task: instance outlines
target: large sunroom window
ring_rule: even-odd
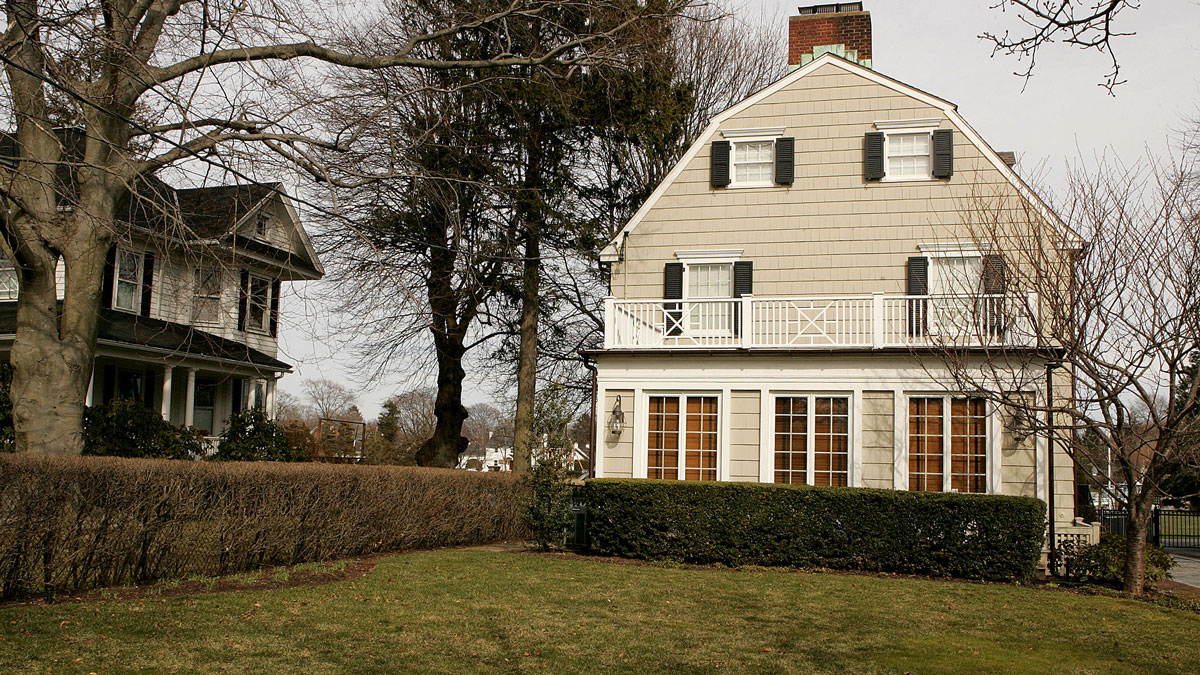
[[[987,403],[982,397],[910,397],[909,402],[909,489],[921,491],[944,491],[982,493],[987,491],[987,417]]]
[[[676,395],[650,396],[648,409],[649,419],[648,435],[647,478],[672,480],[717,480],[718,428],[718,400],[716,396]]]
[[[825,486],[845,486],[849,484],[849,398],[839,396],[803,396],[776,396],[775,401],[774,442],[774,479],[776,483],[807,484]]]

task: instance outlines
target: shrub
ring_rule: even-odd
[[[1117,588],[1123,588],[1124,571],[1127,558],[1127,539],[1120,534],[1107,533],[1102,535],[1099,543],[1083,547],[1071,552],[1066,562],[1069,569],[1071,578]],[[1160,582],[1168,578],[1170,569],[1176,566],[1174,559],[1160,547],[1147,542],[1146,547],[1147,560],[1145,576],[1146,587],[1153,588]]]
[[[207,447],[195,430],[173,425],[163,419],[160,414],[135,401],[116,399],[109,404],[85,408],[83,420],[83,455],[135,458],[185,459],[204,456]]]
[[[744,483],[711,483],[618,479],[599,479],[585,482],[592,547],[600,553],[636,558],[708,564],[808,566],[1002,580],[1019,580],[1031,577],[1039,559],[1045,532],[1045,504],[1032,498]]]
[[[375,553],[481,543],[521,538],[527,534],[519,518],[520,484],[512,475],[410,467],[378,467],[313,464],[179,462],[98,457],[55,457],[0,454],[0,597],[15,597],[43,593],[71,593],[91,587],[236,572],[267,566],[295,564]]]
[[[561,543],[572,518],[570,507],[571,488],[568,462],[561,451],[545,450],[540,453],[535,464],[524,479],[526,500],[523,510],[524,521],[538,547],[544,550],[549,549],[551,545]]]
[[[211,459],[219,461],[267,461],[288,462],[303,461],[308,458],[301,447],[293,445],[277,424],[268,418],[263,410],[258,408],[250,408],[233,414],[228,418],[226,430],[222,437],[217,452]]]

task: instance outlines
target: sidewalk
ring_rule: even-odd
[[[1178,566],[1171,571],[1172,579],[1177,582],[1200,589],[1200,550],[1192,549],[1166,549],[1177,561]]]

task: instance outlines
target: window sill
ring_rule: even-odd
[[[784,185],[773,183],[736,184],[726,185],[724,189],[742,189],[765,188],[785,187]]]
[[[869,182],[888,183],[933,183],[944,182],[944,179],[935,178],[931,176],[925,177],[907,177],[889,178],[885,176],[884,178],[878,181],[871,181]]]

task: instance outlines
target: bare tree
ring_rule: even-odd
[[[288,392],[277,392],[275,400],[275,419],[281,423],[297,422],[309,426],[315,426],[313,410],[297,396]]]
[[[341,419],[349,414],[353,408],[357,412],[356,404],[357,400],[356,395],[343,385],[325,378],[305,380],[303,384],[304,395],[311,408],[319,418]]]
[[[1144,591],[1147,528],[1154,502],[1165,483],[1185,462],[1194,461],[1194,447],[1200,439],[1200,384],[1189,376],[1200,333],[1200,196],[1194,177],[1200,164],[1195,152],[1172,164],[1150,160],[1130,168],[1108,161],[1093,171],[1074,171],[1060,214],[1075,232],[1068,232],[1033,201],[984,194],[983,189],[963,207],[975,245],[991,252],[981,294],[958,314],[960,331],[942,329],[942,356],[961,391],[977,392],[1005,410],[1016,427],[1062,445],[1080,463],[1109,474],[1103,482],[1117,486],[1119,502],[1128,509],[1128,545],[1123,587],[1132,594]],[[919,315],[932,322],[938,300],[920,301]]]
[[[390,0],[371,10],[361,6],[281,0],[114,0],[61,3],[13,0],[6,5],[7,27],[0,56],[8,84],[1,97],[14,128],[12,158],[0,167],[0,189],[6,201],[0,247],[21,273],[16,336],[12,351],[15,439],[21,451],[79,454],[83,400],[93,363],[102,277],[108,244],[118,235],[115,215],[135,185],[160,169],[189,160],[231,170],[228,154],[262,146],[314,175],[326,177],[310,149],[341,149],[354,143],[357,129],[350,126],[320,137],[280,92],[302,90],[316,93],[340,69],[462,69],[578,67],[620,60],[627,35],[647,17],[674,11],[675,3],[578,2],[574,0],[517,0],[479,5],[428,0]],[[511,22],[539,24],[553,10],[569,6],[592,17],[574,32],[553,26],[557,41],[534,54],[504,47]],[[444,59],[427,46],[453,36],[467,41],[488,36],[500,49]],[[66,124],[83,130],[81,148],[65,147],[57,127]],[[65,272],[64,301],[56,303],[55,267],[61,262]],[[358,47],[388,43],[388,52],[358,51]],[[337,45],[326,38],[350,35]],[[59,168],[70,169],[64,186]]]
[[[540,258],[543,270],[539,297],[538,382],[556,382],[580,404],[590,395],[590,385],[580,352],[595,347],[602,341],[601,299],[610,292],[607,272],[596,265],[599,252],[639,208],[691,144],[702,133],[713,116],[786,74],[786,41],[777,28],[782,24],[774,15],[748,19],[733,13],[730,5],[718,3],[695,7],[670,25],[669,38],[661,56],[632,76],[638,78],[632,87],[619,76],[596,82],[593,88],[606,94],[593,99],[602,110],[589,113],[604,120],[574,172],[576,196],[572,220],[581,225],[567,237],[549,238]]]
[[[979,37],[993,44],[993,52],[1014,55],[1027,62],[1026,68],[1014,74],[1026,79],[1032,77],[1040,49],[1051,43],[1060,42],[1087,50],[1094,50],[1110,57],[1111,67],[1102,85],[1111,92],[1125,81],[1119,79],[1120,65],[1112,44],[1113,39],[1134,34],[1117,30],[1116,23],[1119,14],[1126,10],[1133,11],[1140,7],[1138,0],[1086,0],[1082,2],[1069,0],[1000,0],[992,6],[1004,12],[1013,11],[1021,28],[1015,32],[1007,31],[1001,34],[986,32]]]

